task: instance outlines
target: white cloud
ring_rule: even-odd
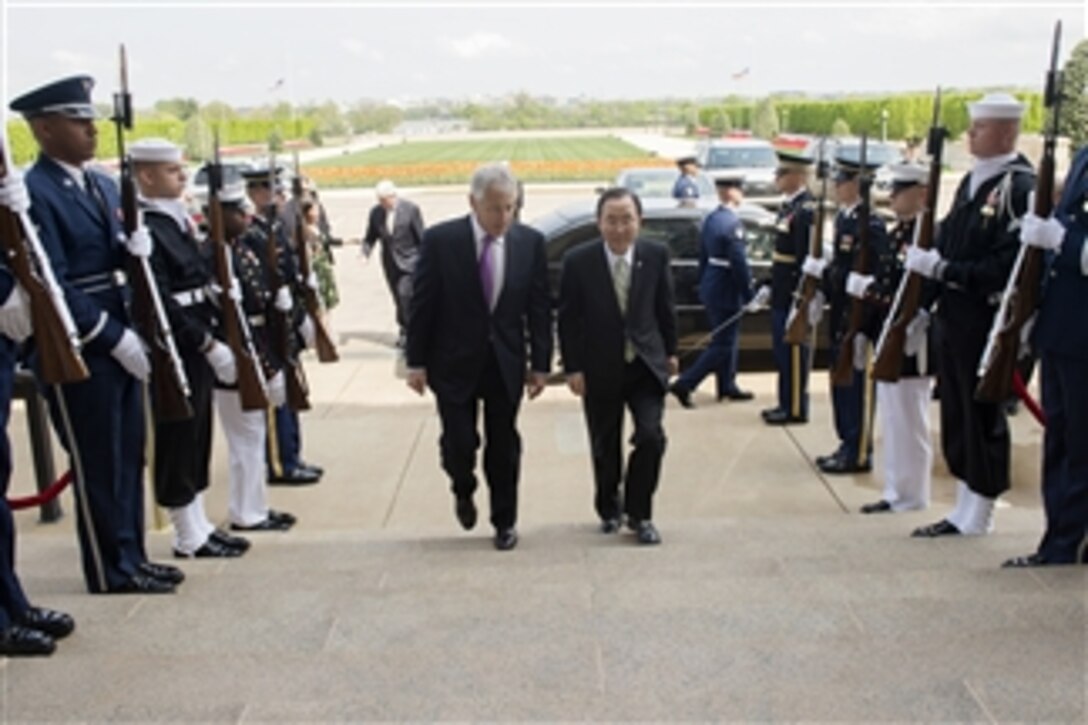
[[[467,59],[473,59],[506,51],[513,47],[513,43],[505,36],[495,33],[476,33],[462,38],[445,38],[442,42],[445,47],[456,56]]]
[[[369,60],[376,63],[383,63],[385,60],[385,54],[381,51],[365,44],[354,38],[343,38],[340,42],[341,48],[351,55]]]
[[[59,49],[53,51],[49,58],[67,71],[86,71],[99,66],[103,63],[90,55]]]

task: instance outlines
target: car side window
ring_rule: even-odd
[[[749,261],[772,261],[776,232],[775,228],[758,224],[749,224],[745,223],[746,254]]]
[[[594,219],[593,223],[582,224],[567,231],[558,236],[548,244],[548,257],[557,263],[566,252],[587,243],[601,241],[601,235]]]
[[[696,259],[698,255],[699,224],[697,220],[689,219],[643,219],[640,237],[664,244],[668,247],[673,260],[684,259]]]

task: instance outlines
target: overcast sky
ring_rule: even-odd
[[[25,90],[63,75],[88,72],[97,78],[96,100],[106,102],[117,84],[117,46],[124,41],[129,53],[130,85],[138,108],[176,95],[246,106],[278,101],[352,101],[362,98],[402,101],[432,97],[471,98],[523,90],[535,95],[613,98],[704,97],[735,93],[758,95],[773,91],[872,92],[991,85],[1041,86],[1055,19],[1064,21],[1062,60],[1085,33],[1086,4],[1081,0],[1058,2],[837,2],[691,3],[685,6],[656,3],[474,3],[304,3],[131,0],[109,3],[0,0],[3,5],[4,103]]]

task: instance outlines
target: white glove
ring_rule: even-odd
[[[822,318],[824,309],[825,301],[824,295],[821,291],[817,290],[814,294],[809,304],[807,313],[810,326],[814,328],[818,326]]]
[[[274,303],[274,308],[283,313],[287,313],[291,311],[293,307],[293,299],[288,287],[285,285],[279,288],[276,293]]]
[[[854,369],[858,371],[864,371],[868,363],[869,341],[865,335],[859,332],[855,335],[853,343],[854,343],[853,360]]]
[[[15,283],[7,299],[0,308],[0,333],[17,342],[21,342],[31,335],[33,331],[29,298],[22,286]]]
[[[917,273],[928,278],[936,278],[939,266],[943,260],[940,254],[934,249],[923,250],[913,245],[908,248],[905,263],[906,269]]]
[[[806,275],[813,277],[817,279],[822,279],[824,271],[828,263],[827,259],[821,257],[819,258],[809,255],[805,257],[802,266],[802,272]]]
[[[134,256],[146,258],[150,256],[152,252],[152,239],[149,233],[145,227],[141,225],[130,235],[126,241],[125,245],[129,253]]]
[[[151,372],[151,366],[146,346],[137,333],[130,329],[126,329],[110,353],[128,373],[142,382],[147,382]]]
[[[873,284],[875,280],[874,276],[861,274],[851,271],[848,276],[846,282],[846,290],[849,295],[860,300],[865,299],[867,289]]]
[[[930,314],[925,310],[919,309],[915,317],[908,323],[905,331],[906,337],[904,344],[904,353],[909,356],[917,356],[927,341],[927,333],[930,323]]]
[[[236,362],[232,350],[225,344],[219,341],[214,341],[211,347],[204,354],[209,365],[213,370],[216,378],[225,385],[231,385],[237,382],[237,371]]]
[[[772,293],[770,286],[766,285],[760,287],[754,296],[744,308],[746,312],[757,312],[767,307]]]
[[[241,304],[243,297],[241,286],[237,278],[232,276],[230,284],[229,295],[230,299]]]
[[[1031,344],[1031,337],[1034,326],[1037,322],[1038,312],[1034,312],[1023,324],[1020,331],[1020,347],[1018,351],[1018,359],[1029,357],[1032,351]]]
[[[0,206],[6,207],[15,214],[19,214],[28,211],[30,207],[30,198],[21,173],[17,169],[11,168],[0,182]]]
[[[312,269],[306,279],[306,283],[309,288],[315,292],[319,291],[319,281],[317,275]]]
[[[267,395],[269,402],[272,407],[280,407],[286,403],[286,391],[285,378],[282,370],[276,373],[268,382],[267,389]]]
[[[299,331],[307,348],[314,348],[316,344],[316,334],[314,321],[310,315],[306,314],[300,326]]]
[[[1050,251],[1058,250],[1061,246],[1066,232],[1064,225],[1053,217],[1044,219],[1037,216],[1033,212],[1029,212],[1021,219],[1020,240],[1024,245]]]

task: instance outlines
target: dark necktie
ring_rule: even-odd
[[[493,258],[493,251],[495,239],[492,235],[487,234],[483,237],[482,244],[482,248],[479,260],[479,272],[485,301],[490,310],[493,304],[494,281]]]

